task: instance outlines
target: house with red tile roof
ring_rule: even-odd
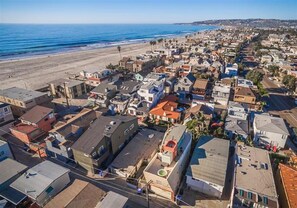
[[[177,111],[178,103],[176,102],[178,99],[177,97],[173,96],[168,96],[161,100],[160,102],[157,106],[150,110],[149,115],[150,119],[155,119],[157,122],[161,120],[164,121],[168,122],[177,123],[180,121],[181,117],[181,113]]]
[[[279,202],[281,206],[281,207],[296,208],[297,208],[297,169],[294,168],[280,163],[278,167],[278,169],[276,179],[276,183],[279,196]]]

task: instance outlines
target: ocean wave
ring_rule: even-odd
[[[0,59],[13,59],[14,57],[31,56],[42,54],[54,54],[62,52],[100,48],[144,42],[161,38],[169,38],[204,30],[213,30],[215,27],[184,26],[178,25],[156,25],[152,26],[146,25],[94,25],[84,26],[83,31],[79,25],[70,25],[66,27],[62,25],[52,25],[48,27],[45,25],[41,26],[31,25],[0,25],[0,30],[4,31],[12,36],[0,36],[1,47],[0,52]],[[17,37],[14,35],[16,31],[24,31],[22,36]],[[26,30],[22,29],[26,26]],[[147,27],[152,27],[151,29]]]

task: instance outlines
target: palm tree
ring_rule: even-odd
[[[121,46],[117,46],[117,49],[120,55],[120,59],[122,59],[121,52]]]
[[[158,38],[158,42],[159,44],[163,42],[163,38],[160,38],[159,40]]]

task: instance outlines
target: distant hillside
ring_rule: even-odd
[[[224,20],[210,20],[200,21],[196,21],[189,24],[199,25],[203,24],[208,25],[212,25],[231,26],[252,27],[262,28],[265,27],[273,28],[284,27],[293,27],[297,28],[297,20],[287,20],[269,19],[228,19]]]

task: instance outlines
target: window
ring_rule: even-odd
[[[239,194],[242,198],[244,195],[244,191],[243,190],[239,190]]]
[[[153,101],[153,98],[151,97],[149,97],[149,101]]]
[[[5,114],[9,113],[9,111],[8,107],[4,107],[4,112]]]
[[[266,205],[268,205],[268,198],[264,196],[263,199],[263,203]]]
[[[54,188],[50,186],[50,188],[49,186],[46,190],[47,195],[48,194],[53,191]]]
[[[248,192],[248,199],[252,199],[252,193],[250,192]]]

